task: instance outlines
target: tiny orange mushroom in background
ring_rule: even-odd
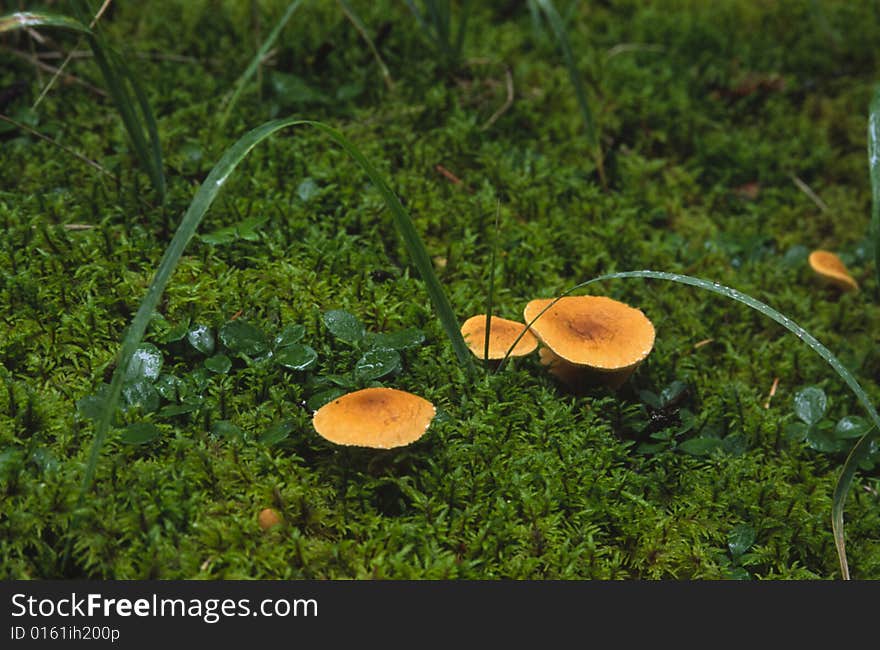
[[[525,319],[538,338],[546,347],[539,352],[541,361],[556,376],[571,388],[580,389],[593,382],[598,381],[613,390],[619,389],[652,350],[655,338],[655,328],[643,312],[622,302],[601,296],[564,296],[542,313],[554,300],[538,299],[529,302],[524,311]]]
[[[858,291],[859,287],[857,282],[851,275],[842,260],[835,254],[829,251],[823,250],[816,250],[809,254],[808,262],[810,266],[817,275],[825,281],[843,291]]]
[[[280,514],[272,508],[263,508],[258,515],[258,522],[262,530],[267,530],[282,523],[282,520]]]
[[[477,315],[466,320],[461,328],[461,333],[470,350],[477,358],[482,359],[486,358],[491,361],[498,361],[503,359],[514,343],[521,336],[510,354],[511,357],[525,356],[535,351],[538,345],[538,341],[532,332],[527,329],[524,323],[498,317],[492,316],[490,323],[488,357],[485,357],[486,325],[487,315]]]
[[[331,442],[341,445],[386,449],[408,445],[422,437],[436,414],[436,408],[432,403],[414,394],[392,388],[374,387],[349,393],[323,406],[313,414],[313,425],[317,433]]]

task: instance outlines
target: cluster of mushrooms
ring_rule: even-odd
[[[538,350],[540,362],[563,383],[575,391],[598,382],[614,390],[620,387],[652,350],[655,337],[654,326],[641,310],[604,296],[565,296],[558,299],[535,299],[526,305],[524,312],[526,324],[498,317],[490,318],[488,346],[486,339],[486,314],[467,318],[461,329],[462,336],[475,357],[496,363],[508,356],[521,358]],[[407,445],[423,436],[437,412],[434,404],[420,397],[394,388],[377,387],[358,390],[330,402],[313,413],[313,425],[318,434],[335,444],[385,449]]]
[[[489,338],[486,342],[486,315],[473,316],[464,322],[460,332],[476,358],[497,363],[508,357],[523,357],[538,351],[540,363],[564,385],[576,392],[597,383],[617,391],[652,351],[655,338],[655,327],[641,310],[607,297],[586,295],[532,300],[524,309],[524,323],[493,316],[489,322]],[[313,425],[318,434],[331,442],[341,445],[386,449],[408,445],[422,437],[436,415],[436,408],[432,403],[416,395],[394,388],[374,387],[349,393],[321,407],[313,414]],[[809,255],[808,263],[818,277],[843,291],[858,291],[858,285],[838,256],[828,251],[816,250]]]

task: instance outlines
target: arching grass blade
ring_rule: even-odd
[[[86,34],[93,33],[86,25],[75,19],[62,15],[37,12],[19,12],[0,17],[0,33],[6,32],[18,29],[42,27],[55,27],[64,28]]]
[[[271,48],[290,19],[302,3],[302,0],[295,0],[290,3],[282,16],[276,24],[248,66],[235,83],[233,91],[226,102],[220,120],[221,126],[225,124],[233,107],[246,86],[257,70],[261,62]]]
[[[878,284],[875,295],[880,296],[880,84],[875,89],[874,95],[870,105],[868,125],[868,153],[872,201],[870,235],[874,250],[875,272]]]
[[[552,30],[562,52],[565,63],[576,97],[584,123],[588,141],[593,150],[597,170],[604,186],[606,184],[602,152],[595,121],[584,84],[579,71],[568,39],[563,21],[552,0],[534,0],[543,12]]]
[[[386,86],[389,90],[393,90],[393,80],[387,67],[381,57],[373,41],[370,37],[360,18],[346,0],[337,0],[343,12],[367,44],[379,68]]]

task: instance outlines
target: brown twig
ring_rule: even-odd
[[[355,28],[363,39],[367,44],[380,69],[384,81],[389,91],[394,89],[394,82],[387,67],[381,57],[372,40],[367,33],[363,25],[344,0],[338,0],[339,5],[345,15]]]
[[[775,377],[770,390],[770,391],[766,400],[764,404],[764,409],[769,409],[771,400],[773,396],[775,396],[778,387],[779,381],[779,377]]]
[[[794,174],[792,173],[790,177],[797,187],[813,201],[822,212],[826,213],[830,212],[830,208],[828,206],[804,181]]]
[[[33,107],[35,110],[42,100],[63,72],[72,57],[71,57],[70,53],[65,59],[62,64],[41,92],[34,104]],[[90,23],[88,28],[92,29],[96,24],[108,7],[112,0],[105,0]]]
[[[0,119],[45,141],[73,156],[100,172],[109,176],[115,180],[118,180],[115,174],[99,164],[76,151],[39,132],[32,128],[9,117],[4,114],[0,113]]]
[[[456,175],[441,164],[435,164],[435,170],[445,177],[448,180],[455,185],[459,186],[466,190],[467,192],[472,193],[473,189],[469,187],[466,183]]]
[[[41,60],[39,56],[26,53],[18,50],[7,48],[3,48],[5,52],[10,53],[31,63],[36,67],[45,71],[55,73],[59,73],[63,76],[65,80],[82,85],[91,91],[99,95],[104,96],[108,95],[105,91],[78,77],[72,74],[61,71],[59,68],[48,64]]]
[[[514,87],[513,78],[511,70],[508,66],[505,66],[505,80],[507,95],[505,101],[499,109],[485,122],[481,128],[484,131],[491,127],[497,119],[507,111],[512,106],[514,99]]]

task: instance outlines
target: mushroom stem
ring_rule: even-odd
[[[569,363],[554,353],[549,348],[543,347],[539,350],[539,357],[541,364],[547,367],[548,371],[574,392],[582,393],[597,385],[601,385],[615,392],[621,388],[634,372],[639,364],[621,370],[605,371]]]

